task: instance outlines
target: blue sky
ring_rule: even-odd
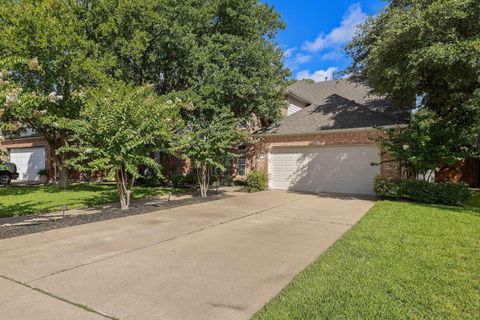
[[[356,26],[363,21],[370,15],[378,13],[386,3],[380,0],[263,0],[275,7],[276,11],[280,12],[283,20],[287,23],[287,28],[279,33],[278,40],[285,52],[285,63],[292,71],[292,78],[300,80],[307,78],[322,82],[326,77],[332,78],[333,74],[340,71],[349,65],[349,60],[343,49],[354,34]]]

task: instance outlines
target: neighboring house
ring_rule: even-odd
[[[255,147],[254,154],[249,163],[253,169],[268,171],[269,177],[269,187],[273,189],[320,193],[373,194],[374,178],[378,175],[397,177],[401,174],[399,168],[393,164],[373,165],[381,162],[384,155],[373,140],[382,133],[375,128],[380,126],[385,128],[406,125],[410,117],[411,107],[399,107],[381,97],[371,96],[368,88],[345,79],[314,83],[300,80],[287,88],[288,116],[278,123],[258,132],[254,135],[259,141]]]
[[[12,139],[4,136],[4,142],[0,142],[0,150],[4,151],[6,155],[2,157],[16,164],[20,181],[35,181],[39,180],[38,171],[46,168],[50,173],[53,172],[53,166],[48,155],[50,154],[50,149],[46,140],[41,136],[30,131],[18,137]]]

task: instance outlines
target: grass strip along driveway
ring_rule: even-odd
[[[0,218],[4,217],[17,216],[29,214],[44,213],[61,210],[64,205],[69,209],[90,207],[96,205],[114,202],[118,201],[117,189],[115,184],[89,183],[91,184],[77,184],[70,186],[68,190],[62,191],[55,186],[29,186],[0,188]],[[171,188],[149,187],[134,187],[132,194],[132,199],[139,199],[147,197],[163,195],[173,192]],[[181,190],[174,190],[173,191],[178,192]]]
[[[385,201],[379,203],[349,232],[316,261],[296,277],[294,281],[256,315],[253,319],[441,319],[479,319],[480,309],[480,210],[476,208],[457,208]]]

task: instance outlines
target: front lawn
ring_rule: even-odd
[[[467,209],[385,201],[380,202],[352,229],[315,262],[296,277],[294,281],[256,315],[254,319],[474,319],[480,319],[480,210],[472,206],[479,204],[478,194]]]
[[[0,217],[5,217],[23,215],[37,213],[44,213],[61,210],[62,206],[66,206],[70,209],[75,208],[81,208],[118,201],[118,197],[115,184],[109,184],[92,183],[88,184],[76,184],[71,186],[68,190],[64,191],[59,190],[56,186],[29,186],[0,188]],[[137,199],[153,196],[168,194],[173,189],[167,188],[158,188],[134,187],[132,198]]]

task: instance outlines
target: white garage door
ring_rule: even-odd
[[[373,194],[373,184],[375,176],[379,174],[379,167],[370,164],[379,162],[379,149],[371,144],[363,146],[346,146],[303,148],[274,148],[269,156],[269,187],[273,189],[288,190],[304,192],[322,193]]]
[[[37,174],[38,170],[45,169],[45,148],[18,148],[10,149],[10,161],[16,164],[19,175],[19,180],[32,181],[40,179]]]

